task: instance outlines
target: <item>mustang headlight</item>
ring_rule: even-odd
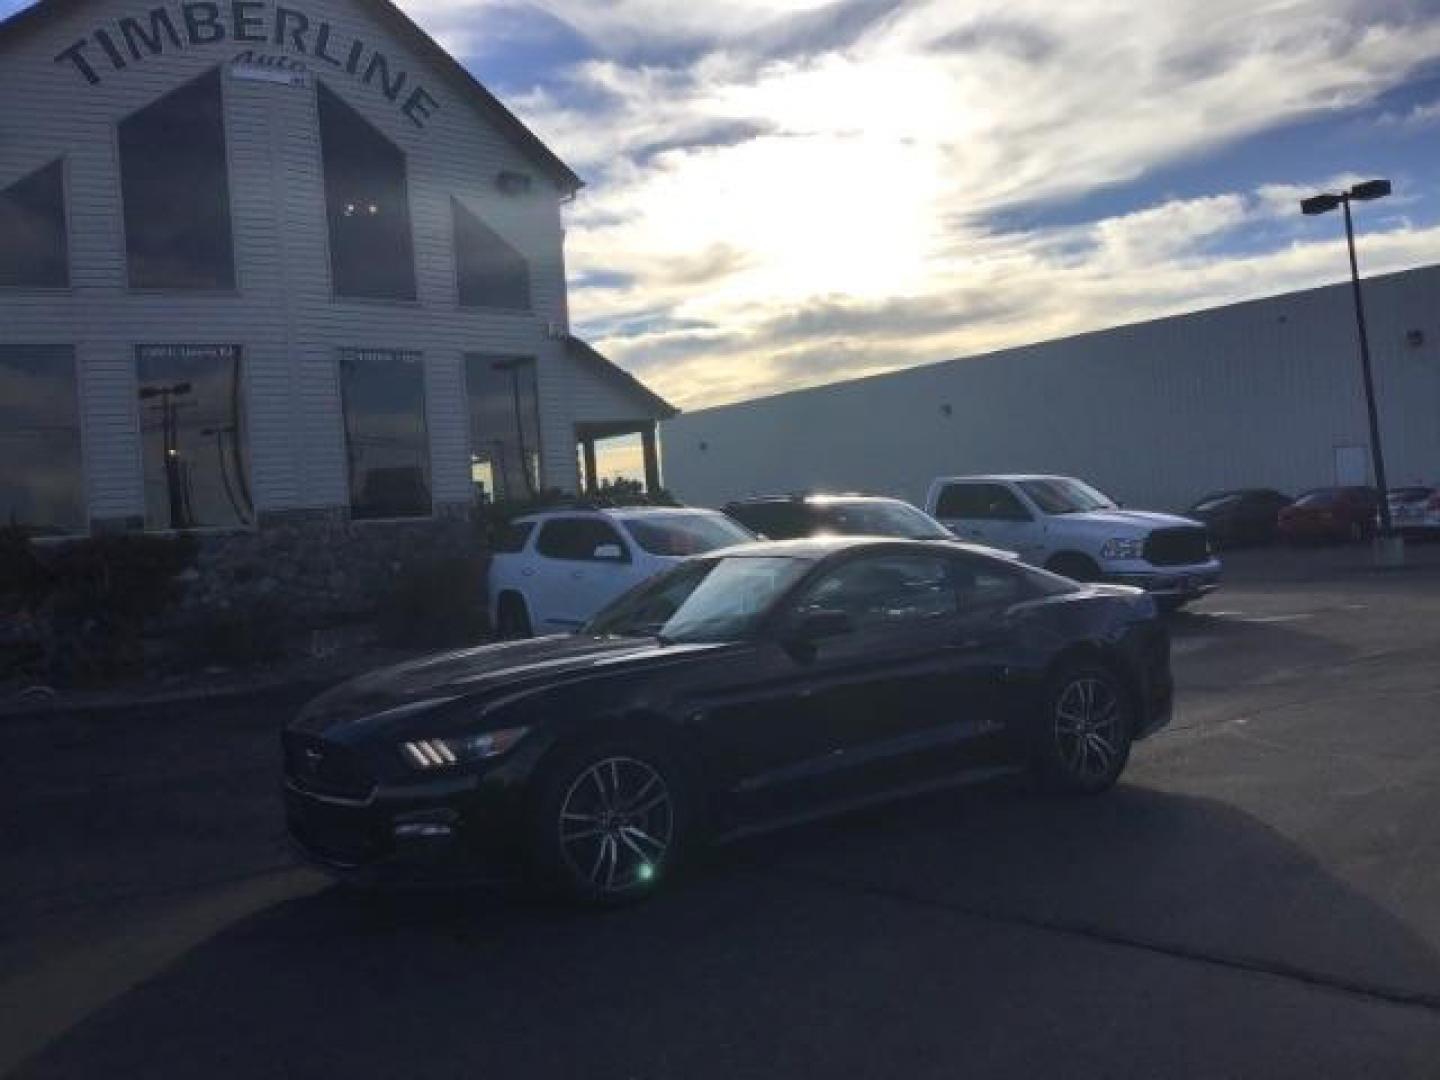
[[[482,733],[408,741],[401,744],[402,754],[413,767],[422,770],[447,767],[466,762],[489,759],[507,752],[528,732],[528,727],[517,727]]]
[[[1144,538],[1111,538],[1105,542],[1101,549],[1100,554],[1103,559],[1112,560],[1142,559],[1145,542]]]

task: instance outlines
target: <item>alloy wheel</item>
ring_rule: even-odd
[[[1121,704],[1115,689],[1102,678],[1086,675],[1072,680],[1058,696],[1055,707],[1054,730],[1060,764],[1079,780],[1095,780],[1104,777],[1113,769],[1121,750],[1120,736]]]
[[[645,888],[657,877],[672,843],[675,820],[673,796],[663,776],[653,766],[631,757],[611,755],[593,763],[575,777],[561,803],[558,825],[560,851],[572,875],[599,895],[616,895]]]

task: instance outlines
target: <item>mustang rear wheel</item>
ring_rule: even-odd
[[[1042,776],[1053,788],[1070,793],[1093,794],[1109,789],[1116,782],[1128,761],[1133,731],[1132,705],[1123,684],[1105,667],[1087,665],[1064,668],[1053,681],[1048,699],[1048,712],[1040,726],[1036,749],[1037,765]]]
[[[538,799],[532,833],[535,863],[549,883],[568,898],[592,905],[607,906],[639,900],[653,891],[675,864],[686,823],[684,796],[677,773],[664,755],[646,747],[614,744],[574,754],[548,775]]]

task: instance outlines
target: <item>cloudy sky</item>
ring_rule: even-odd
[[[453,51],[586,178],[588,186],[568,212],[572,313],[578,331],[682,407],[692,408],[1338,280],[1345,272],[1338,217],[1303,219],[1298,196],[1373,174],[1393,178],[1397,196],[1359,210],[1366,273],[1440,260],[1440,0],[910,0],[536,0],[402,0],[402,6]]]
[[[588,185],[567,211],[574,328],[677,404],[689,409],[1337,280],[1345,273],[1338,217],[1301,218],[1299,195],[1375,174],[1393,179],[1397,196],[1361,208],[1362,268],[1371,274],[1440,260],[1440,0],[498,0],[401,0],[401,6],[451,50],[582,174]]]

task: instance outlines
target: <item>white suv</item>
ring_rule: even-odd
[[[519,517],[507,525],[498,540],[489,571],[489,601],[492,624],[500,636],[509,638],[575,630],[625,590],[687,557],[756,539],[749,531],[717,511],[684,508],[558,509]]]
[[[1114,582],[1138,586],[1153,594],[1162,606],[1173,609],[1217,589],[1222,565],[1211,553],[1206,528],[1199,522],[1168,514],[1123,509],[1093,487],[1075,478],[1041,475],[948,476],[932,482],[925,509],[962,539],[1014,550],[1025,561],[1078,580]]]

